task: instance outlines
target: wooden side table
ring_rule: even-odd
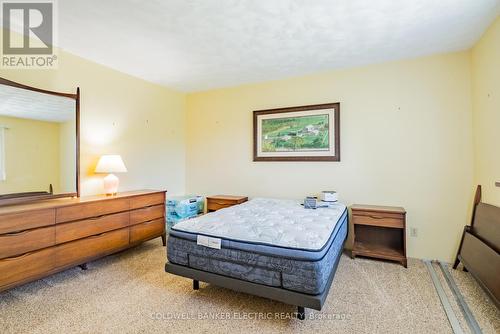
[[[351,255],[353,259],[357,255],[400,262],[405,268],[407,267],[406,246],[406,212],[404,208],[398,207],[377,206],[369,205],[352,205],[351,208],[354,231],[354,245]]]
[[[243,203],[247,201],[248,197],[241,196],[223,195],[213,195],[215,196],[211,196],[207,197],[207,212],[211,212],[216,211],[220,209],[225,208]]]

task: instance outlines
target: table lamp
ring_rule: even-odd
[[[117,194],[119,183],[119,178],[112,173],[122,173],[127,172],[127,170],[120,155],[104,155],[100,157],[100,158],[95,169],[95,173],[109,173],[104,179],[104,186],[106,195],[110,196]]]

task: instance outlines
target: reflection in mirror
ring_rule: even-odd
[[[76,193],[77,189],[75,180],[76,170],[76,103],[75,99],[47,94],[0,84],[0,196],[17,193],[47,194]]]

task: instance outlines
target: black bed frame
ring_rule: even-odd
[[[167,262],[165,266],[165,272],[188,278],[193,279],[193,290],[199,290],[199,281],[212,284],[229,289],[254,295],[282,302],[288,304],[298,306],[297,318],[300,320],[305,320],[305,307],[317,310],[321,310],[329,292],[334,277],[342,254],[340,254],[336,260],[333,267],[323,293],[316,295],[305,294],[281,288],[263,285],[225,276],[180,265]],[[345,239],[343,245],[345,244]]]

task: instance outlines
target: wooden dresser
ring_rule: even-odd
[[[354,231],[354,246],[351,253],[353,258],[357,255],[401,262],[400,263],[407,268],[406,245],[406,212],[404,208],[396,207],[365,205],[352,205],[351,208]]]
[[[217,211],[217,210],[240,204],[246,202],[249,198],[244,196],[222,195],[213,195],[215,196],[211,196],[207,197],[207,211],[210,212]]]
[[[162,237],[165,246],[165,191],[148,191],[125,192],[112,197],[97,196],[67,199],[55,199],[26,204],[0,207],[0,291],[2,291],[74,266],[83,265],[87,262],[127,248],[157,237]]]

